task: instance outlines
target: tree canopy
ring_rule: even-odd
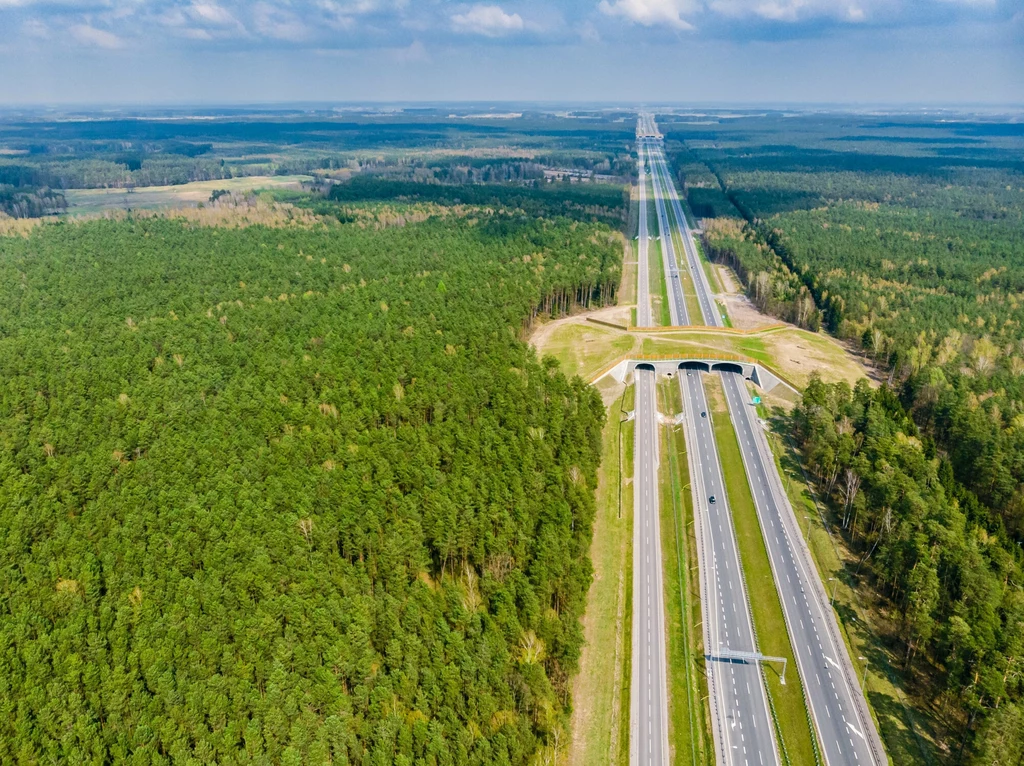
[[[219,229],[153,217],[38,226],[28,237],[0,237],[0,762],[521,764],[549,743],[569,702],[567,682],[579,655],[603,406],[594,390],[538,360],[519,335],[533,313],[615,294],[622,253],[615,234],[604,226],[483,212],[376,229],[361,223]]]

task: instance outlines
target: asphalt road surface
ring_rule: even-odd
[[[633,551],[633,592],[630,763],[645,766],[660,766],[668,763],[668,709],[664,611],[658,487],[658,432],[655,377],[653,369],[640,369],[635,372],[636,402],[635,411]]]
[[[639,223],[637,256],[638,260],[637,283],[637,313],[636,324],[640,327],[648,327],[652,325],[649,283],[648,253],[649,237],[647,216],[646,181],[646,153],[642,143],[639,146],[639,158],[638,162],[639,178]]]
[[[757,649],[740,559],[715,441],[712,422],[701,377],[704,373],[697,370],[680,370],[678,379],[682,395],[684,421],[699,543],[707,677],[717,754],[719,763],[764,766],[780,762],[761,671],[755,662],[736,659],[730,653],[756,653]]]
[[[663,176],[652,161],[652,178],[665,277],[667,283],[669,296],[670,323],[673,327],[690,323],[681,287],[679,272],[679,264],[676,257],[672,232],[666,207],[666,196]],[[650,157],[661,156],[661,149],[655,143],[654,147],[657,155],[651,153]],[[641,147],[647,143],[647,139],[640,139]]]
[[[754,661],[734,659],[732,653],[757,653],[757,647],[740,560],[700,371],[680,371],[679,381],[683,404],[683,414],[699,544],[699,563],[709,696],[717,758],[719,763],[763,766],[780,764],[775,735],[760,668]],[[655,180],[656,200],[663,198],[658,218],[662,242],[671,241],[672,228],[663,201],[671,198],[671,184],[659,142],[653,140],[647,147]],[[687,316],[677,271],[674,289],[670,294],[670,301],[675,307],[674,316]]]

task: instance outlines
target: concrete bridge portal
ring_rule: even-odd
[[[740,374],[766,392],[770,391],[782,382],[775,375],[760,365],[750,362],[732,359],[696,358],[681,357],[674,359],[630,359],[624,360],[607,373],[621,383],[630,379],[636,369],[648,369],[660,374],[674,375],[687,371],[699,371],[708,372],[725,371]]]

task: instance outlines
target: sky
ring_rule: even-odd
[[[1024,0],[503,0],[466,3],[447,0],[0,0],[0,105],[117,104],[121,105],[456,100],[659,103],[831,103],[915,105],[1024,104]]]

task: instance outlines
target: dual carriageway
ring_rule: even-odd
[[[798,527],[741,373],[725,369],[709,374],[706,366],[682,363],[676,376],[681,393],[697,542],[705,661],[716,762],[720,764],[781,765],[781,756],[761,667],[747,589],[703,383],[705,374],[720,375],[728,410],[737,438],[821,754],[826,766],[882,765],[887,762],[826,595]],[[636,389],[634,469],[633,614],[630,739],[631,763],[651,766],[670,763],[668,720],[668,676],[658,487],[659,445],[655,368],[638,362],[633,370]],[[651,115],[642,115],[637,128],[640,181],[637,326],[652,326],[648,248],[647,178],[651,181],[672,325],[697,324],[719,327],[724,326],[665,159],[661,137]],[[688,276],[701,316],[689,316],[682,279]],[[683,265],[677,261],[676,237],[682,242]]]

